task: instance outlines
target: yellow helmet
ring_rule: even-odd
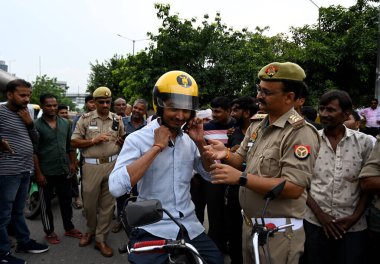
[[[181,71],[171,71],[162,75],[157,81],[153,89],[153,106],[156,113],[158,111],[157,107],[165,108],[164,107],[184,109],[191,110],[196,110],[198,107],[198,87],[196,82],[193,77],[185,72]]]

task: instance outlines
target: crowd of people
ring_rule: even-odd
[[[265,205],[264,195],[281,183],[286,182],[279,198],[271,201],[263,220],[275,226],[291,224],[268,239],[271,263],[377,263],[380,244],[380,112],[377,99],[372,99],[370,107],[355,112],[349,95],[341,90],[330,90],[319,98],[318,110],[305,104],[308,96],[305,71],[298,65],[290,62],[282,63],[274,62],[265,66],[258,72],[257,97],[245,96],[233,100],[223,96],[215,97],[210,103],[210,109],[199,111],[199,93],[196,80],[186,72],[172,71],[165,73],[157,80],[152,93],[155,114],[147,118],[148,103],[143,99],[137,99],[130,106],[124,98],[112,99],[112,91],[106,87],[99,87],[85,99],[85,113],[70,120],[67,106],[61,105],[53,94],[41,94],[40,103],[43,115],[34,121],[26,108],[33,90],[29,82],[19,79],[9,82],[5,91],[7,103],[0,105],[0,262],[21,264],[26,262],[12,254],[8,231],[11,227],[17,241],[16,252],[42,253],[62,241],[55,232],[51,204],[52,195],[57,195],[65,235],[77,239],[80,248],[92,244],[104,257],[112,257],[113,251],[107,242],[109,232],[119,232],[122,228],[121,212],[128,198],[133,195],[140,201],[159,199],[166,210],[182,225],[184,232],[166,216],[159,222],[127,230],[130,242],[183,238],[195,247],[206,263],[224,263],[224,255],[229,255],[232,264],[256,262],[251,238]],[[41,232],[45,233],[46,243],[39,243],[31,238],[23,213],[31,176],[38,183],[41,200]],[[168,253],[158,252],[153,254],[129,254],[129,263],[167,263]],[[72,223],[73,209],[82,209],[86,228],[80,232]],[[204,227],[206,206],[208,232]],[[259,255],[264,260],[264,250],[260,250]],[[116,224],[111,225],[116,213]]]

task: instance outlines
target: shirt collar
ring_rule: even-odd
[[[286,123],[291,115],[298,115],[298,113],[294,110],[293,106],[289,111],[285,113],[276,120],[272,125],[275,126],[279,127],[284,128]],[[269,114],[268,116],[263,120],[268,120],[269,118]]]
[[[354,135],[355,134],[355,130],[354,130],[347,128],[343,123],[343,125],[345,129],[344,136],[343,134],[342,140],[346,138],[348,138]],[[319,129],[320,135],[323,139],[327,140],[327,136],[325,134],[324,129],[320,130]]]
[[[94,118],[101,118],[98,113],[97,110],[92,111],[94,112]],[[110,110],[107,118],[111,119],[112,120],[113,119],[112,114],[112,113]]]

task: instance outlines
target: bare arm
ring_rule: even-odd
[[[76,138],[71,140],[71,147],[74,148],[85,148],[93,146],[109,140],[110,134],[108,131],[107,133],[103,133],[96,137],[91,139],[84,139]]]
[[[235,185],[239,184],[239,180],[242,172],[228,165],[224,164],[215,164],[211,166],[212,170],[211,172],[212,176],[212,183],[219,184],[226,184]],[[272,190],[275,186],[284,181],[284,178],[268,178],[262,177],[252,174],[247,174],[247,183],[245,187],[250,189],[257,193],[263,194],[263,195]],[[298,199],[304,192],[304,188],[291,182],[287,181],[281,195],[282,198],[294,199]],[[241,156],[236,154],[235,156]]]
[[[321,225],[322,225],[324,232],[327,238],[329,238],[340,239],[344,233],[344,229],[340,226],[335,224],[335,218],[323,212],[322,210],[315,200],[308,194],[307,202],[306,202],[309,208],[311,209]]]
[[[209,159],[216,160],[221,160],[223,163],[233,167],[239,170],[242,170],[243,166],[243,157],[242,157],[238,154],[232,152],[227,148],[226,148],[222,142],[215,140],[209,140],[210,144],[204,147],[204,156]]]
[[[46,185],[46,179],[44,175],[43,175],[39,165],[39,159],[37,155],[35,154],[33,154],[34,170],[35,168],[36,183],[37,181],[38,185],[42,186],[42,187]]]
[[[365,192],[372,194],[376,194],[380,195],[380,175],[376,177],[370,177],[362,178],[360,179],[360,183],[361,189]]]
[[[360,197],[359,201],[355,209],[353,214],[349,216],[337,219],[334,222],[347,232],[361,217],[363,214],[366,208],[369,196],[367,193],[362,193]]]

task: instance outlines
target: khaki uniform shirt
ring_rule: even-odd
[[[272,201],[268,207],[265,217],[284,217],[303,218],[306,206],[306,189],[310,184],[312,172],[319,148],[319,136],[315,128],[305,122],[305,120],[293,109],[291,109],[272,124],[268,125],[268,117],[259,123],[253,123],[247,130],[246,135],[237,152],[247,162],[246,172],[263,177],[272,178],[283,178],[283,179],[305,188],[303,195],[297,199],[277,199]],[[240,204],[248,217],[260,217],[265,201],[262,194],[257,193],[247,188],[241,187],[239,195]],[[295,154],[301,144],[309,150],[309,154],[297,158]]]
[[[96,158],[107,157],[120,153],[121,147],[117,142],[117,138],[125,135],[123,123],[120,117],[114,113],[109,112],[108,118],[103,119],[98,115],[97,110],[95,110],[81,116],[77,123],[71,139],[91,139],[96,137],[103,133],[110,132],[111,136],[109,137],[109,141],[103,142],[83,149],[83,157],[88,158]]]
[[[380,177],[380,135],[377,136],[377,141],[366,163],[362,169],[360,173],[359,178],[372,177]],[[375,207],[380,210],[380,197],[377,195],[375,195],[375,199],[373,201]]]
[[[338,144],[335,153],[328,139],[322,130],[319,131],[322,139],[320,150],[317,161],[315,165],[309,193],[323,211],[324,212],[336,218],[342,218],[353,214],[361,196],[361,192],[358,178],[361,169],[367,160],[372,149],[371,137],[363,133],[346,128],[345,135]],[[357,223],[351,227],[349,231],[359,231],[363,230],[367,227],[364,215],[361,218]],[[310,208],[308,206],[305,219],[309,222],[321,226],[318,220]]]

